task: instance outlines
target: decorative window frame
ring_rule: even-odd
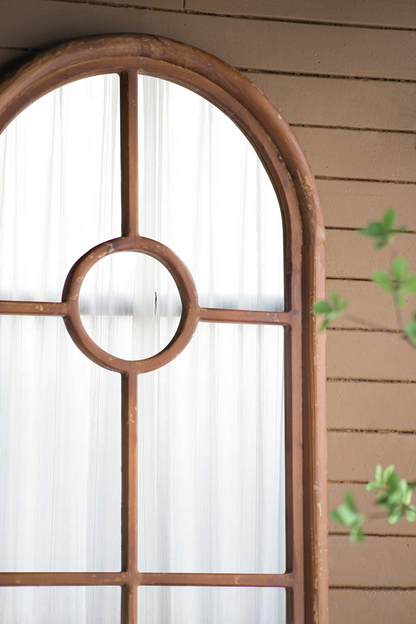
[[[0,301],[0,314],[61,315],[73,339],[84,354],[101,366],[120,372],[122,376],[122,552],[121,573],[0,573],[0,586],[113,585],[122,587],[122,624],[132,624],[137,622],[137,586],[142,585],[186,585],[284,587],[288,594],[288,623],[328,624],[327,510],[326,487],[325,341],[312,310],[313,302],[325,297],[325,240],[322,214],[314,178],[304,153],[291,129],[267,98],[245,77],[217,58],[201,50],[171,40],[144,35],[113,35],[87,38],[64,44],[38,55],[5,79],[0,87],[0,133],[23,110],[36,99],[73,80],[106,73],[119,73],[121,80],[122,228],[122,237],[111,242],[117,251],[135,248],[162,261],[175,279],[182,299],[183,313],[177,334],[165,350],[151,358],[134,362],[112,359],[94,344],[83,328],[76,303],[81,283],[76,278],[83,274],[104,254],[110,253],[109,243],[100,244],[76,263],[67,278],[61,303]],[[279,324],[286,328],[286,468],[287,572],[283,574],[200,574],[140,573],[137,566],[137,424],[135,419],[137,374],[155,369],[177,356],[189,341],[198,321]],[[285,312],[274,313],[208,309],[199,307],[192,280],[186,268],[168,249],[138,234],[138,143],[132,137],[137,136],[137,73],[143,73],[175,82],[196,92],[217,106],[233,120],[253,145],[269,175],[280,201],[284,226],[286,283]]]

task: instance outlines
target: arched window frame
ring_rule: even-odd
[[[325,297],[325,255],[323,218],[313,174],[295,135],[268,99],[245,77],[214,56],[185,44],[146,35],[116,35],[89,38],[68,43],[38,55],[4,80],[0,88],[0,133],[22,111],[36,99],[71,81],[105,73],[119,73],[121,80],[122,229],[122,238],[116,239],[119,251],[131,244],[140,245],[142,251],[161,260],[172,274],[179,287],[183,308],[179,332],[167,349],[149,359],[116,366],[92,341],[83,329],[77,310],[71,303],[77,295],[76,275],[97,261],[90,256],[76,263],[67,280],[61,303],[39,303],[0,301],[0,314],[37,314],[63,316],[69,332],[82,351],[95,362],[122,374],[122,450],[123,472],[122,497],[122,572],[115,573],[0,573],[0,586],[79,585],[117,585],[122,587],[122,624],[136,623],[136,591],[138,585],[185,585],[285,587],[288,593],[288,622],[324,624],[328,621],[325,376],[325,339],[312,312],[313,302]],[[285,574],[199,574],[139,573],[137,565],[137,464],[135,458],[137,431],[135,419],[128,417],[134,412],[137,373],[153,370],[174,357],[185,347],[198,322],[203,321],[273,324],[284,325],[286,332],[286,464],[287,570]],[[166,79],[193,90],[217,106],[233,120],[253,145],[269,175],[280,201],[284,230],[285,260],[285,312],[274,313],[225,311],[200,308],[192,292],[192,279],[188,282],[184,271],[162,246],[155,248],[138,234],[138,179],[137,106],[137,73]],[[103,244],[95,248],[98,252],[110,252]]]

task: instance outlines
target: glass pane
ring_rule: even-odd
[[[142,624],[286,624],[286,593],[283,588],[185,587],[138,587],[138,621]]]
[[[141,234],[160,241],[172,249],[186,264],[194,277],[202,306],[283,311],[284,275],[282,222],[279,202],[266,172],[253,148],[242,133],[229,118],[209,102],[185,88],[157,78],[139,76],[140,214]]]
[[[166,268],[159,261],[140,253],[124,252],[105,257],[89,271],[83,283],[80,298],[80,308],[84,325],[90,335],[97,344],[111,354],[129,360],[149,357],[159,352],[171,341],[178,327],[182,309],[180,297],[175,282]]]
[[[53,91],[30,106],[11,123],[0,137],[0,175],[2,182],[0,193],[0,299],[59,301],[66,276],[74,262],[93,246],[120,233],[120,150],[119,127],[119,75],[107,75],[80,80]]]
[[[157,371],[139,376],[138,394],[139,436],[139,569],[146,572],[285,573],[285,517],[283,327],[222,324],[200,324],[191,342],[178,358]]]
[[[0,611],[3,623],[12,624],[120,624],[121,592],[120,587],[28,587],[0,588]]]
[[[95,365],[82,355],[70,338],[61,318],[2,316],[0,320],[0,471],[0,570],[24,572],[41,571],[120,571],[121,445],[120,406],[120,376]]]

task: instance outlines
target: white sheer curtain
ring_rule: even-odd
[[[139,377],[139,568],[144,571],[266,573],[285,572],[285,522],[283,329],[274,327],[203,324],[178,359],[159,370]],[[2,570],[118,570],[120,566],[120,377],[91,364],[71,343],[61,319],[5,318],[0,318],[0,367],[0,477],[4,494],[0,502],[0,564]],[[263,167],[246,139],[224,115],[200,97],[165,81],[148,78],[140,80],[140,233],[163,242],[183,259],[194,276],[202,306],[272,310],[283,310],[283,251],[281,218],[277,200]],[[108,76],[80,81],[56,91],[29,109],[5,132],[0,143],[0,174],[3,180],[0,219],[0,297],[4,299],[59,300],[65,276],[73,262],[93,245],[120,234],[118,77]],[[180,302],[170,275],[155,260],[125,252],[95,266],[82,289],[81,308],[86,327],[96,341],[113,354],[128,358],[146,357],[161,350],[171,338],[179,320]],[[285,622],[285,590],[237,588],[139,588],[139,621],[163,624]],[[120,597],[110,588],[77,588],[66,594],[53,589],[1,589],[0,610],[10,624],[82,623],[91,624],[119,622]]]

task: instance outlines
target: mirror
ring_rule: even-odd
[[[286,571],[284,328],[228,322],[223,324],[201,323],[187,348],[175,361],[153,372],[140,375],[138,386],[139,468],[139,569],[151,572],[282,573]],[[279,203],[268,175],[251,145],[229,118],[197,94],[161,79],[139,76],[138,94],[140,234],[165,244],[184,261],[193,276],[201,307],[273,312],[284,311],[284,258],[282,219]],[[98,243],[120,236],[120,129],[119,76],[105,75],[73,82],[41,98],[21,114],[0,137],[0,170],[6,181],[1,198],[0,298],[21,301],[59,301],[66,276],[74,262]],[[91,416],[94,396],[95,422],[85,421],[78,441],[87,456],[98,456],[96,482],[82,472],[79,485],[88,504],[98,495],[105,463],[112,467],[109,492],[99,504],[99,512],[111,515],[114,540],[106,534],[98,540],[94,523],[80,526],[83,539],[92,539],[99,570],[112,570],[120,539],[119,512],[120,483],[113,480],[120,466],[120,432],[114,423],[119,417],[118,374],[106,372],[93,391],[83,383],[83,367],[65,367],[64,340],[48,338],[66,331],[61,319],[52,319],[60,330],[48,330],[42,318],[30,326],[31,343],[41,355],[22,384],[31,384],[40,404],[54,400],[56,408],[40,446],[29,442],[31,457],[15,470],[14,460],[3,450],[3,463],[11,475],[10,496],[22,496],[18,480],[26,469],[39,473],[39,481],[31,485],[31,498],[42,498],[49,479],[40,451],[52,434],[58,438],[56,455],[66,467],[78,462],[77,451],[60,449],[60,438],[75,425],[78,399]],[[111,354],[127,359],[144,359],[164,349],[178,327],[181,304],[172,276],[152,258],[130,253],[116,253],[98,262],[85,277],[79,303],[83,322],[95,342]],[[285,590],[278,590],[257,609],[254,598],[232,598],[236,612],[254,607],[252,622],[269,622],[273,614],[285,612]],[[62,406],[54,383],[47,383],[46,366],[65,369],[69,389],[77,378],[83,390]],[[53,491],[59,505],[76,506],[78,494],[64,483]],[[19,324],[6,324],[6,339],[16,341],[23,336]],[[7,405],[10,422],[15,422],[22,404],[11,399]],[[56,546],[65,560],[71,542],[62,538]],[[174,609],[156,620],[161,623],[176,621]],[[12,434],[18,437],[28,424],[21,419]],[[39,562],[47,559],[50,547],[42,543]],[[79,528],[77,512],[64,520]],[[4,545],[7,561],[12,560],[10,546]],[[21,354],[10,352],[11,367]],[[88,559],[79,569],[95,569]],[[3,515],[11,500],[2,497]],[[192,602],[202,594],[192,591]],[[52,461],[50,472],[55,475],[56,465]],[[49,518],[40,520],[42,531]],[[151,609],[145,617],[154,621]],[[128,266],[134,255],[135,269]],[[31,566],[40,571],[44,563]]]

